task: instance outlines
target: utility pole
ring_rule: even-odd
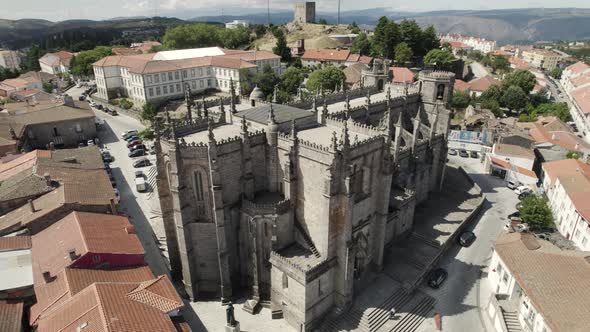
[[[270,19],[270,0],[267,0],[267,24],[269,27],[271,22]]]
[[[340,8],[341,0],[338,0],[338,10],[337,21],[337,25],[341,24],[340,23]]]

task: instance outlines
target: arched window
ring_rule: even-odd
[[[196,213],[197,217],[207,217],[207,200],[205,188],[206,184],[207,183],[203,182],[207,180],[201,171],[194,171],[192,177],[193,187],[193,191],[196,203]]]
[[[282,287],[283,289],[287,289],[288,287],[288,275],[284,272],[283,271],[282,280]]]
[[[444,84],[439,84],[437,88],[437,98],[438,100],[442,100],[444,96],[445,88]]]

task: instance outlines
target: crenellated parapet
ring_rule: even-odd
[[[279,215],[283,214],[289,211],[291,207],[291,201],[288,199],[284,199],[275,203],[257,203],[246,199],[242,199],[242,208],[250,214],[253,215],[266,215],[270,214]]]
[[[432,79],[439,80],[444,79],[448,80],[453,79],[455,78],[455,74],[451,72],[439,70],[424,70],[419,73],[419,80]]]
[[[283,256],[275,251],[271,251],[271,256],[269,260],[272,264],[280,270],[286,273],[301,284],[304,284],[314,280],[318,277],[323,274],[331,268],[336,265],[337,261],[335,257],[330,259],[321,260],[313,263],[313,265],[307,264],[305,265],[296,263],[288,257]]]
[[[382,131],[378,128],[371,125],[355,122],[349,121],[348,126],[349,130],[354,133],[357,133],[369,136],[380,135],[382,134]],[[345,119],[333,117],[328,117],[326,120],[326,125],[330,125],[336,127],[343,128],[344,126]]]
[[[300,148],[306,148],[317,151],[318,152],[326,153],[330,153],[330,148],[317,143],[304,140],[300,139],[298,139],[298,143]]]

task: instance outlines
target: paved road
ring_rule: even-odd
[[[470,64],[472,71],[476,79],[477,78],[484,77],[488,75],[489,75],[489,73],[485,67],[481,63],[477,62],[474,62]]]
[[[449,251],[441,261],[439,265],[448,271],[449,277],[440,289],[434,290],[424,285],[421,290],[437,299],[434,311],[443,314],[443,331],[486,331],[483,324],[480,310],[480,306],[485,307],[488,298],[480,298],[480,283],[485,276],[484,271],[491,256],[491,250],[493,243],[507,221],[506,215],[515,211],[515,206],[518,201],[516,194],[507,188],[503,180],[483,174],[482,165],[478,159],[464,158],[457,156],[449,156],[449,163],[462,166],[471,177],[481,188],[487,199],[478,219],[468,229],[473,231],[478,238],[468,249],[456,246]],[[434,331],[434,321],[430,318],[420,327],[419,331]]]

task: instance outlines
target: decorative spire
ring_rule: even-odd
[[[297,139],[297,135],[296,122],[294,118],[291,123],[291,138],[292,140],[296,140]]]
[[[220,108],[220,112],[224,112],[225,111],[223,102],[223,98],[221,96],[219,99]]]
[[[185,99],[187,110],[187,119],[188,121],[192,121],[192,106],[191,89],[189,84],[187,82],[185,86],[186,87],[185,94]]]
[[[274,112],[273,105],[272,103],[268,104],[270,105],[269,114],[268,123],[275,124],[276,124],[276,122]]]
[[[389,84],[387,88],[387,93],[386,97],[388,101],[391,99],[391,87]]]
[[[341,85],[341,90],[339,91],[343,92],[345,91],[346,77],[343,77],[343,79]]]
[[[235,91],[235,87],[233,81],[233,80],[230,76],[230,110],[232,113],[236,113],[237,111],[235,105],[235,97],[236,99]]]
[[[272,103],[276,103],[278,102],[277,95],[278,85],[275,85],[273,89],[273,94]]]
[[[323,104],[322,112],[322,116],[326,117],[328,114],[328,108],[326,99],[324,99]]]
[[[350,147],[350,140],[348,126],[348,121],[346,121],[344,122],[343,135],[343,146],[346,150],[347,149]]]
[[[176,125],[174,121],[173,121],[170,123],[171,127],[171,139],[175,141],[176,144],[177,142],[176,136],[177,138],[176,131]]]
[[[212,120],[208,118],[207,125],[208,123],[208,135],[209,143],[216,143],[215,136],[214,138],[213,126],[213,122]]]
[[[399,116],[398,119],[397,123],[397,127],[402,128],[403,124],[403,120],[402,118],[404,113],[405,112],[401,111]]]
[[[345,107],[346,111],[349,111],[350,109],[350,99],[348,93],[346,93],[345,100]]]
[[[246,134],[248,131],[247,121],[246,120],[245,115],[242,115],[241,126],[241,130],[242,134]]]
[[[366,100],[366,104],[368,105],[372,104],[371,103],[370,95],[371,96],[370,90],[367,90]]]
[[[312,98],[312,107],[313,111],[317,113],[318,109],[317,108],[317,99],[315,95]]]
[[[334,152],[336,152],[338,147],[338,143],[336,130],[332,132],[331,145],[331,150]]]
[[[170,116],[168,108],[168,106],[165,107],[165,112],[166,124],[170,124],[171,122]]]

